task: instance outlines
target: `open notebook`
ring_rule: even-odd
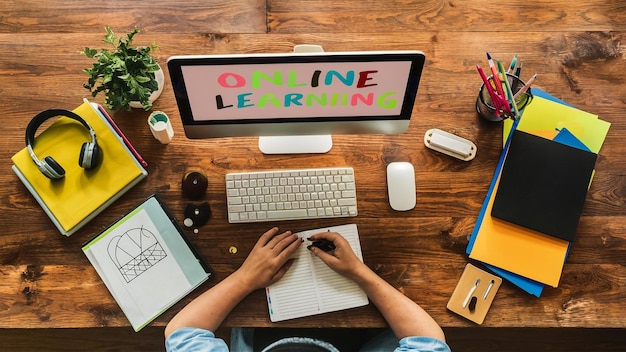
[[[336,273],[313,254],[305,246],[301,246],[294,256],[297,258],[284,277],[276,283],[266,288],[266,292],[271,322],[274,322],[368,305],[368,299],[365,293],[352,281]],[[347,239],[359,259],[363,261],[357,226],[353,224],[349,224],[300,232],[298,236],[305,239],[317,233],[327,231],[337,232]]]

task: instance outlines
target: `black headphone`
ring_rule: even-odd
[[[97,166],[99,162],[100,149],[97,143],[95,131],[85,120],[75,113],[71,111],[63,109],[50,109],[41,112],[34,117],[29,123],[26,129],[25,138],[26,145],[32,159],[35,163],[40,171],[47,177],[51,179],[59,179],[64,177],[65,171],[61,165],[54,160],[51,156],[46,156],[43,160],[39,160],[33,150],[35,139],[35,134],[38,128],[48,119],[58,116],[65,116],[81,123],[89,132],[91,136],[91,142],[87,142],[82,145],[78,162],[79,166],[85,169],[91,169]]]

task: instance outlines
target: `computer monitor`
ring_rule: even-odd
[[[331,52],[322,51],[298,53],[208,55],[194,56],[171,56],[167,62],[174,92],[186,136],[190,139],[249,136],[259,136],[259,147],[265,153],[324,153],[332,147],[331,134],[392,134],[405,132],[409,125],[425,59],[421,51]]]

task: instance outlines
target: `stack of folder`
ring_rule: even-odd
[[[596,158],[611,125],[597,116],[575,108],[538,89],[533,89],[534,99],[525,109],[520,119],[514,122],[508,121],[504,127],[504,148],[466,251],[470,258],[480,261],[490,270],[529,293],[539,297],[545,285],[557,288],[569,249],[574,239],[587,192],[592,180]]]

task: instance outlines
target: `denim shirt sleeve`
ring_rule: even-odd
[[[169,336],[165,342],[166,351],[171,352],[228,352],[229,350],[224,340],[215,337],[214,333],[207,330],[196,328],[182,328],[175,331]]]
[[[394,352],[451,352],[450,347],[444,342],[440,340],[430,337],[422,336],[411,336],[403,338],[399,341],[399,345]]]
[[[213,332],[207,330],[196,328],[182,328],[173,332],[168,338],[165,343],[166,351],[171,352],[227,352],[230,350],[223,339],[216,338]],[[451,352],[449,346],[442,341],[431,337],[419,336],[410,336],[400,340],[395,352]]]

